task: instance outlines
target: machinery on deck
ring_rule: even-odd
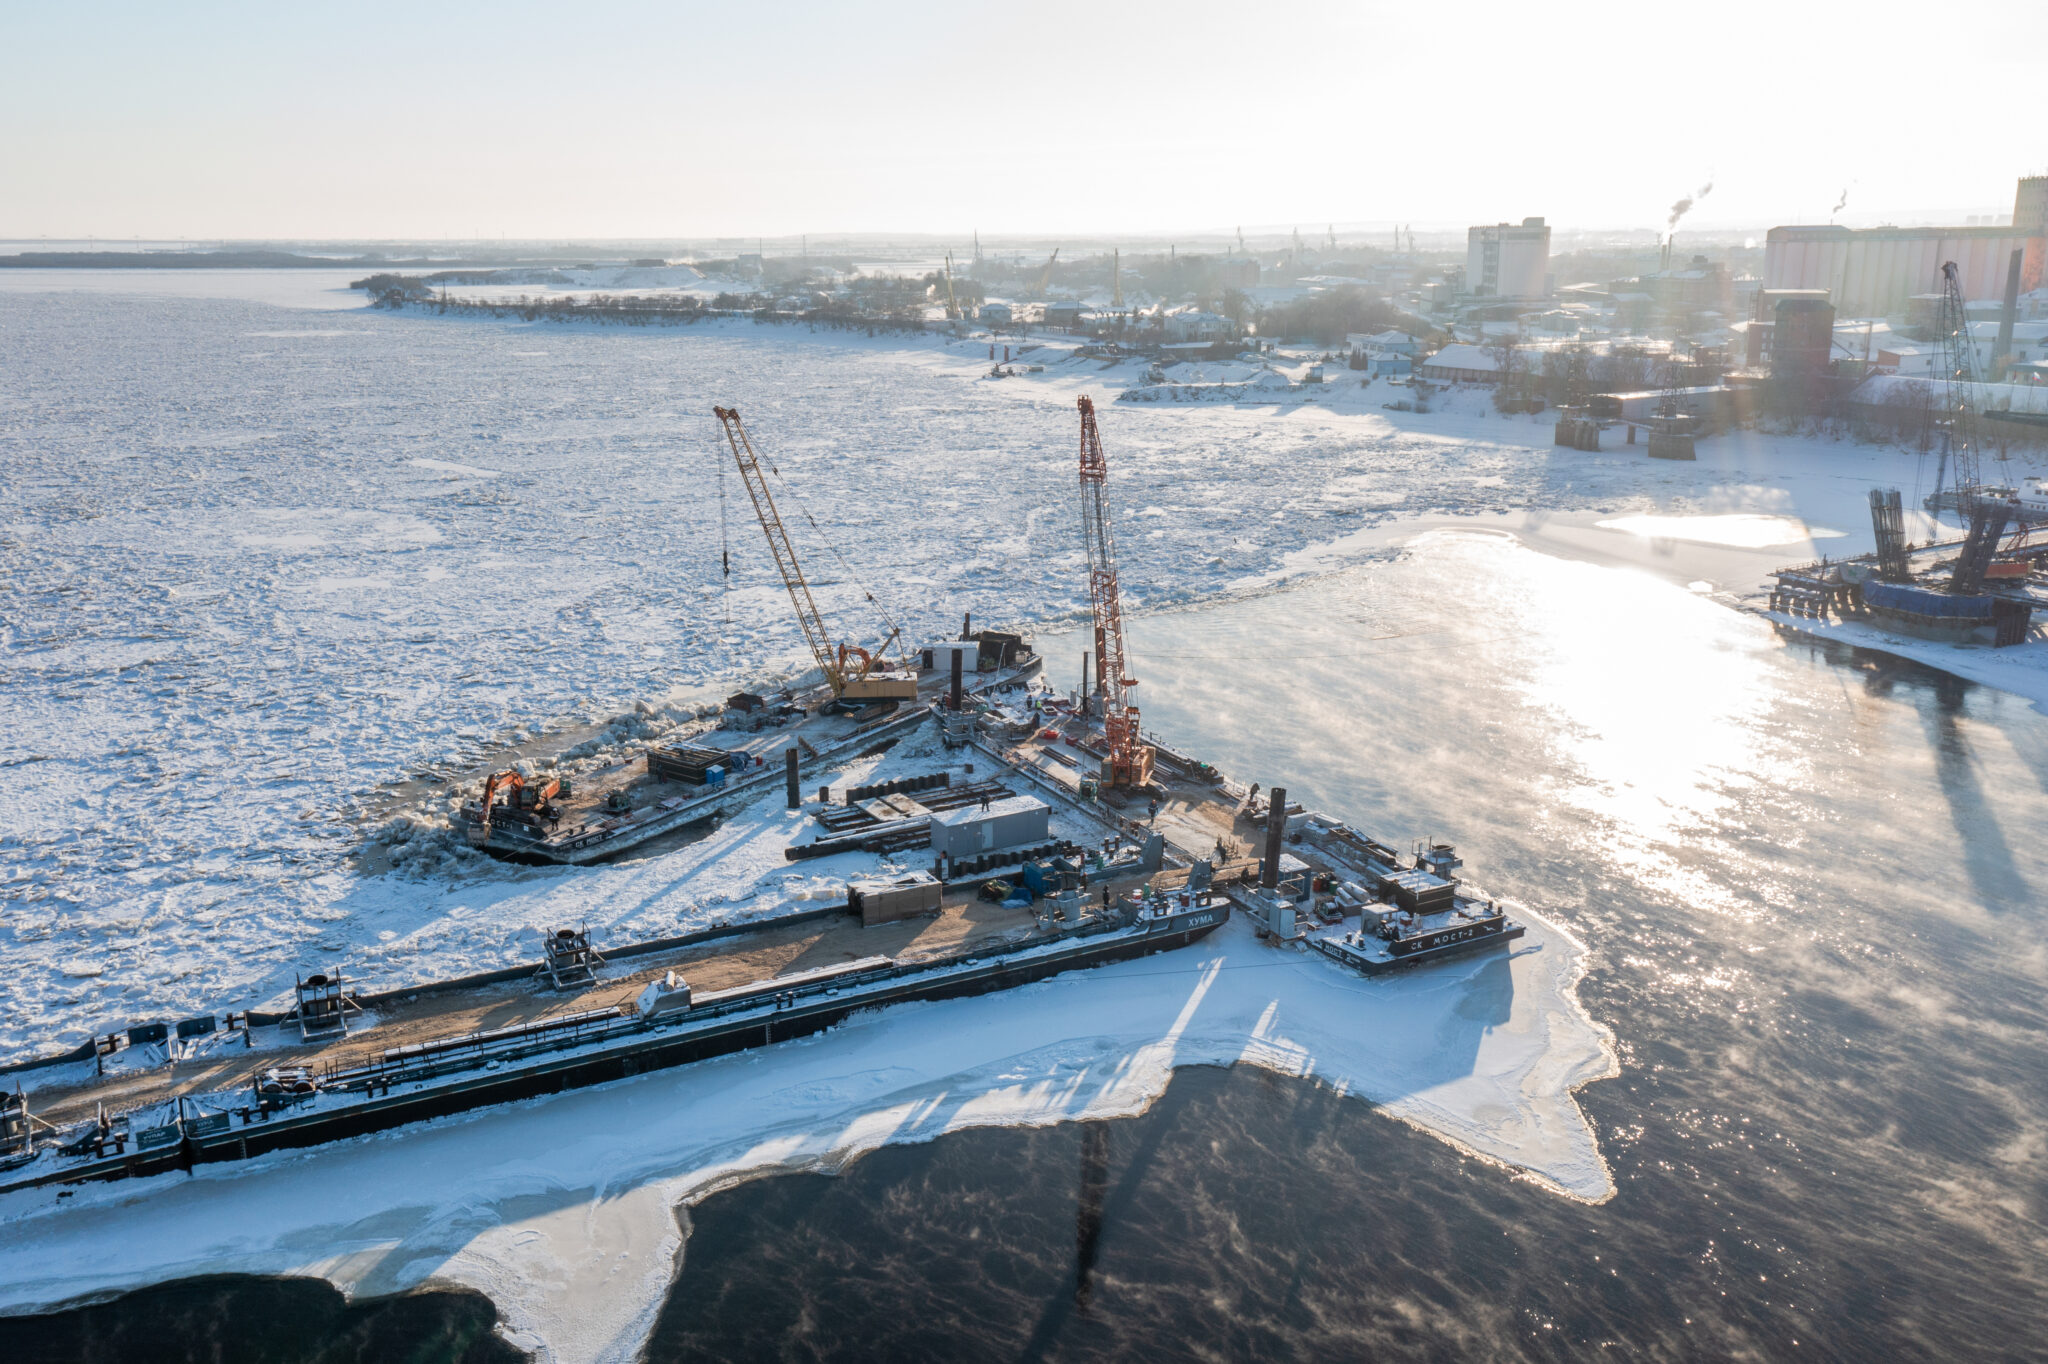
[[[1127,690],[1138,683],[1128,672],[1112,531],[1106,496],[1106,461],[1101,445],[1092,398],[1084,395],[1077,400],[1081,421],[1079,473],[1082,493],[1083,531],[1087,554],[1095,636],[1096,685],[1102,701],[1105,735],[1110,754],[1105,761],[1104,778],[1111,787],[1143,786],[1151,780],[1154,753],[1141,739],[1138,708],[1131,700]]]
[[[883,661],[867,649],[832,639],[817,607],[767,483],[765,475],[736,409],[714,407],[750,496],[779,573],[792,602],[807,643],[837,702],[844,707],[916,700],[917,686],[914,673],[882,670]],[[898,636],[893,628],[882,649]]]
[[[1944,477],[1952,483],[1952,500],[1968,531],[1952,570],[1950,592],[1972,597],[1981,591],[2007,522],[2014,514],[2016,496],[2010,488],[1984,486],[1978,458],[1976,419],[1976,362],[1957,265],[1952,261],[1942,264],[1943,290],[1938,325],[1945,385],[1944,408],[1940,421],[1943,439],[1933,495],[1927,502],[1929,510],[1940,511]]]
[[[509,769],[487,776],[478,807],[478,817],[467,828],[468,841],[480,847],[489,841],[494,818],[502,812],[523,823],[541,824],[553,822],[555,815],[550,803],[555,796],[566,794],[560,778],[550,778],[544,781],[530,781],[515,770]],[[503,790],[508,798],[502,805],[496,804],[496,795]]]

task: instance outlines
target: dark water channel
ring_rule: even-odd
[[[487,1297],[468,1291],[425,1291],[354,1304],[322,1280],[233,1275],[186,1280],[128,1293],[110,1302],[30,1318],[0,1318],[0,1356],[13,1364],[355,1364],[359,1361],[390,1361],[394,1364],[516,1364],[528,1356],[508,1345],[493,1331],[498,1315]]]

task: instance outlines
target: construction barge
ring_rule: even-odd
[[[1101,447],[1090,400],[1081,398],[1083,519],[1095,613],[1095,670],[1079,691],[1060,697],[1038,680],[1039,658],[1020,636],[970,632],[888,665],[826,633],[736,412],[717,410],[825,682],[812,694],[735,695],[717,726],[602,773],[547,777],[519,770],[491,774],[460,822],[477,847],[561,862],[593,861],[694,821],[768,806],[779,774],[788,810],[804,816],[783,847],[788,861],[850,857],[842,902],[699,929],[673,938],[601,947],[585,929],[560,927],[543,936],[543,960],[467,978],[364,994],[333,968],[296,981],[288,1008],[138,1024],[65,1053],[0,1071],[15,1087],[0,1097],[0,1191],[157,1173],[321,1143],[507,1101],[599,1084],[823,1031],[861,1010],[980,994],[1198,943],[1243,910],[1263,939],[1370,975],[1508,943],[1525,932],[1499,904],[1459,885],[1456,851],[1431,839],[1407,863],[1390,847],[1255,785],[1247,789],[1141,731],[1120,619]],[[947,756],[936,769],[804,797],[804,768],[836,769],[893,747],[929,725]],[[929,871],[900,859],[928,851]]]
[[[0,1190],[151,1174],[326,1142],[503,1102],[566,1091],[817,1033],[861,1010],[975,995],[1197,943],[1241,911],[1270,945],[1306,949],[1367,976],[1508,943],[1525,932],[1502,907],[1459,886],[1454,849],[1429,841],[1411,859],[1336,821],[1155,743],[1147,745],[1145,786],[1107,789],[1106,732],[1089,696],[1056,696],[1040,684],[1018,701],[964,697],[960,710],[936,703],[915,718],[946,736],[966,733],[949,769],[820,792],[785,850],[791,860],[856,851],[886,855],[848,876],[843,902],[646,942],[601,947],[582,929],[547,935],[541,961],[463,979],[365,994],[335,969],[300,980],[287,1008],[136,1025],[14,1074],[16,1092],[0,1097]],[[907,868],[898,819],[904,804],[925,808],[929,870]]]
[[[718,819],[796,776],[887,746],[926,720],[929,704],[953,685],[974,696],[1022,685],[1039,674],[1043,663],[1025,638],[1009,632],[963,630],[963,638],[922,650],[922,666],[904,670],[910,696],[834,707],[828,682],[797,691],[734,694],[716,723],[647,748],[626,761],[572,777],[499,772],[485,777],[476,796],[455,812],[454,822],[470,845],[499,855],[562,864],[584,864],[616,856],[660,836]]]
[[[1213,767],[1153,741],[1134,760],[1148,772],[1145,828],[1163,833],[1173,854],[1191,859],[1198,881],[1213,867],[1231,879],[1230,897],[1264,939],[1277,945],[1298,944],[1348,968],[1373,976],[1502,945],[1525,936],[1526,926],[1511,918],[1505,905],[1461,883],[1462,861],[1451,844],[1425,839],[1407,856],[1328,815],[1289,801],[1284,790],[1241,786]],[[1117,802],[1130,800],[1089,774],[1111,768],[1106,735],[1089,717],[1085,700],[1077,704],[1050,701],[1041,709],[1046,723],[1025,740],[990,751],[1054,790]]]
[[[1872,489],[1869,496],[1875,549],[1869,554],[1792,566],[1774,571],[1767,607],[1772,614],[1825,622],[1832,619],[1863,622],[1894,633],[1951,644],[2008,647],[2027,642],[2035,610],[2048,606],[2041,570],[2048,561],[2048,542],[2033,543],[2029,521],[2019,518],[2009,489],[1979,489],[1974,500],[1965,498],[1967,529],[1963,539],[1911,545],[1904,538],[1902,497],[1897,489]],[[2009,538],[2004,534],[2009,523],[2018,527]]]
[[[475,1108],[593,1085],[817,1033],[861,1010],[999,991],[1072,970],[1187,946],[1213,931],[1229,917],[1230,902],[1215,891],[1191,892],[1137,871],[1135,863],[1107,867],[1115,888],[1102,901],[1067,891],[1037,915],[980,910],[981,901],[950,902],[917,931],[882,936],[907,942],[892,952],[844,908],[789,916],[636,955],[630,971],[607,972],[632,950],[600,955],[580,931],[560,930],[527,981],[450,982],[377,997],[358,996],[324,973],[300,983],[297,1003],[281,1018],[252,1013],[229,1017],[214,1049],[180,1065],[164,1024],[134,1029],[97,1058],[152,1051],[89,1082],[60,1083],[0,1100],[0,1190],[153,1174],[341,1139]],[[447,1031],[511,1014],[511,1022]],[[802,967],[773,974],[776,962]]]

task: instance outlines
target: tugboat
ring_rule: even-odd
[[[1461,893],[1456,873],[1463,863],[1450,844],[1432,841],[1417,848],[1411,864],[1403,868],[1397,852],[1340,826],[1311,827],[1304,834],[1326,857],[1362,872],[1362,877],[1342,880],[1335,888],[1335,907],[1344,918],[1338,927],[1307,936],[1308,946],[1330,959],[1372,975],[1497,945],[1523,936],[1526,930],[1495,900]],[[1358,927],[1346,928],[1350,916],[1358,915]],[[1362,858],[1341,856],[1346,852],[1365,854]]]

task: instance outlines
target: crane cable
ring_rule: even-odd
[[[788,497],[815,533],[818,541],[835,558],[846,581],[853,584],[881,618],[888,631],[878,651],[886,650],[891,639],[901,644],[901,629],[883,604],[863,583],[834,542],[817,523],[804,499],[782,474],[771,458],[762,461],[784,489]]]
[[[717,472],[718,499],[721,539],[723,627],[720,638],[721,645],[729,647],[732,632],[731,591],[731,570],[727,496],[723,457],[714,447],[714,462]]]

